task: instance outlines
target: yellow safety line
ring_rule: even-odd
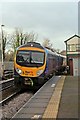
[[[62,76],[58,82],[53,93],[48,105],[42,117],[43,118],[55,118],[56,120],[57,117],[59,106],[61,96],[62,90],[64,83],[65,77],[67,76]]]

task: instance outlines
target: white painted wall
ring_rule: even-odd
[[[73,76],[80,76],[80,58],[73,58]]]
[[[67,44],[80,44],[80,38],[76,37],[74,37],[68,41],[67,40]]]

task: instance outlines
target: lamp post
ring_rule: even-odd
[[[4,68],[4,64],[3,61],[4,63],[3,58],[3,38],[4,40],[3,29],[4,25],[1,25],[1,58],[2,66],[1,70],[2,68],[1,73],[1,77],[3,77]]]

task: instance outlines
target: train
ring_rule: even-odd
[[[17,48],[16,53],[14,59],[14,76],[15,86],[35,86],[43,84],[47,79],[48,81],[47,77],[48,78],[54,75],[60,71],[61,71],[63,63],[63,61],[65,58],[65,57],[53,51],[48,48],[42,46],[40,43],[36,42],[29,42],[26,44],[22,45]]]

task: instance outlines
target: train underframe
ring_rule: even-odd
[[[33,88],[33,87],[42,85],[45,81],[45,78],[43,77],[38,77],[32,78],[34,77],[30,78],[32,77],[26,77],[18,76],[14,76],[14,83],[16,87],[16,88],[20,88],[23,89],[27,87],[29,87]]]

